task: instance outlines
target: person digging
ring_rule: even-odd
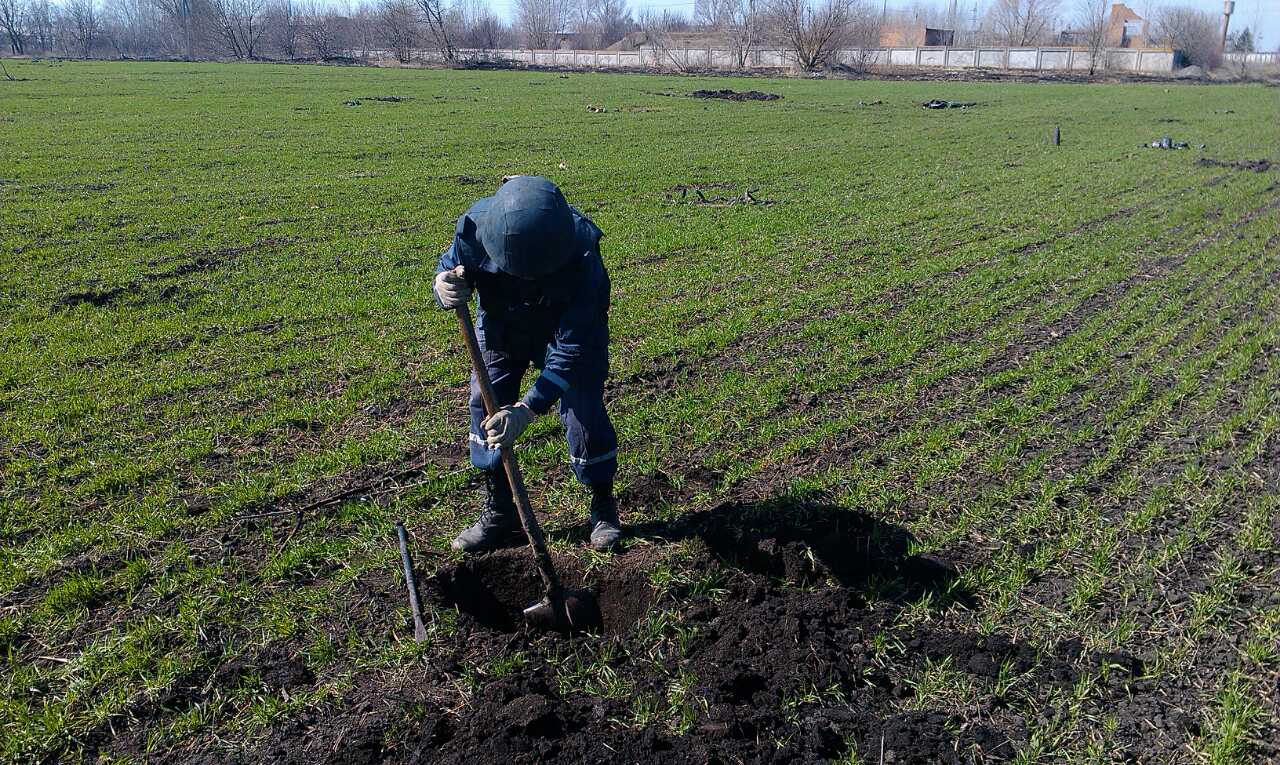
[[[608,311],[611,285],[598,248],[603,231],[568,203],[559,188],[545,177],[517,176],[507,179],[494,195],[478,200],[457,222],[453,243],[440,257],[433,289],[439,307],[450,310],[468,304],[474,291],[478,295],[477,333],[482,355],[500,410],[487,418],[474,372],[471,379],[469,448],[471,463],[482,472],[487,494],[484,509],[476,522],[453,539],[452,548],[469,554],[522,543],[521,530],[511,488],[501,464],[501,448],[512,446],[533,420],[557,405],[566,432],[570,462],[578,480],[593,490],[589,509],[590,543],[597,551],[613,548],[622,535],[612,483],[617,469],[616,434],[602,400],[608,370]],[[522,398],[517,400],[523,377],[531,365],[540,371]]]

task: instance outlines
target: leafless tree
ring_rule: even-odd
[[[266,27],[266,0],[208,0],[212,23],[217,36],[225,52],[239,59],[254,58]]]
[[[1154,42],[1181,52],[1188,63],[1212,69],[1221,63],[1218,20],[1206,12],[1184,6],[1166,6],[1156,12],[1152,26]]]
[[[14,55],[22,55],[25,51],[23,32],[26,12],[26,7],[22,0],[0,0],[0,27],[8,38],[11,50]]]
[[[54,10],[49,0],[31,0],[26,6],[25,12],[26,28],[26,47],[39,51],[51,51],[54,44]]]
[[[333,58],[337,51],[336,14],[331,11],[329,7],[315,0],[312,0],[299,8],[299,38],[308,44],[314,56],[322,60]]]
[[[1044,39],[1052,30],[1057,21],[1059,9],[1059,0],[994,0],[987,15],[998,39],[1002,44],[1015,47],[1032,45]]]
[[[535,49],[546,49],[554,47],[556,35],[564,30],[569,18],[570,7],[566,0],[515,0],[514,7],[515,25],[527,47]]]
[[[61,34],[65,39],[64,46],[71,54],[87,60],[91,57],[99,36],[102,30],[102,19],[96,0],[65,0],[59,9]]]
[[[1237,53],[1254,53],[1256,48],[1254,40],[1254,36],[1249,26],[1229,35],[1227,45],[1229,51]]]
[[[695,20],[702,25],[717,31],[725,41],[730,50],[734,65],[738,68],[745,68],[751,60],[752,53],[758,44],[760,37],[760,15],[757,11],[757,0],[698,0],[695,4]]]
[[[1080,40],[1089,51],[1089,73],[1092,77],[1100,69],[1106,69],[1105,55],[1111,0],[1080,0],[1077,9],[1076,30]]]
[[[626,0],[579,0],[576,27],[576,31],[583,34],[586,48],[606,48],[626,36],[635,26]]]
[[[443,0],[417,0],[424,24],[427,29],[427,34],[447,63],[457,60],[457,52],[448,20],[448,10]]]
[[[500,18],[495,15],[485,0],[458,0],[452,7],[451,15],[455,43],[463,48],[478,50],[490,50],[502,47],[510,38],[509,30]]]
[[[780,35],[787,41],[795,56],[798,66],[805,70],[814,70],[831,64],[836,52],[845,41],[852,21],[857,10],[857,0],[773,0],[770,7],[771,21]]]
[[[413,49],[419,46],[419,26],[416,7],[410,0],[382,0],[378,10],[378,26],[382,40],[389,46],[398,61],[408,63],[411,59]]]
[[[293,0],[280,0],[268,8],[268,26],[271,40],[283,56],[288,59],[295,59],[297,55],[301,36],[302,16],[299,8]]]
[[[196,11],[193,0],[152,0],[160,11],[178,29],[183,56],[190,61],[195,58],[196,29]]]
[[[163,46],[163,35],[157,9],[149,0],[106,0],[104,8],[102,34],[115,52],[121,58],[142,56],[158,52]]]
[[[509,26],[494,14],[490,12],[475,21],[467,31],[470,46],[483,50],[490,50],[514,46],[514,36]]]
[[[689,26],[687,18],[682,15],[665,10],[659,13],[650,8],[643,8],[638,12],[637,23],[643,35],[645,43],[654,50],[655,62],[659,67],[670,67],[680,71],[687,70],[687,63],[674,54],[675,48],[671,33],[681,31]]]
[[[373,50],[379,46],[379,30],[378,15],[374,7],[367,2],[362,2],[353,9],[347,8],[340,14],[339,35],[340,47],[350,56],[358,58],[368,58]]]
[[[854,6],[844,40],[846,45],[854,49],[854,55],[842,63],[857,72],[867,72],[874,62],[875,51],[880,45],[883,22],[883,17],[879,9],[868,3],[863,2]]]

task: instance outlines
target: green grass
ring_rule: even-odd
[[[672,507],[624,507],[630,521],[658,519],[791,482],[911,531],[917,550],[959,555],[974,604],[904,608],[875,658],[913,694],[902,707],[965,713],[976,695],[1008,703],[1032,720],[1021,761],[1116,759],[1127,745],[1090,704],[1105,668],[1048,698],[1008,672],[980,681],[946,662],[914,663],[900,637],[935,619],[953,628],[1141,654],[1154,682],[1186,679],[1205,708],[1203,730],[1183,743],[1204,762],[1247,762],[1263,727],[1277,724],[1256,677],[1277,671],[1274,611],[1240,595],[1274,589],[1280,392],[1280,217],[1275,175],[1199,165],[1196,159],[1280,159],[1280,103],[1265,86],[1007,84],[695,79],[611,75],[194,64],[14,63],[15,82],[0,82],[0,610],[0,761],[90,758],[135,735],[135,752],[164,751],[190,740],[247,749],[268,725],[316,706],[341,706],[355,677],[407,673],[425,653],[402,633],[403,614],[362,595],[361,584],[394,572],[393,520],[407,516],[418,537],[424,574],[451,560],[446,543],[479,503],[454,457],[464,442],[466,361],[449,316],[434,309],[429,284],[456,217],[507,173],[545,173],[606,232],[603,249],[614,283],[611,409],[621,436],[623,488],[661,469],[684,492]],[[663,601],[623,645],[465,666],[440,693],[452,699],[537,661],[551,661],[560,683],[627,704],[617,724],[693,731],[703,701],[679,659],[695,630]],[[166,694],[234,658],[283,642],[325,681],[289,697],[242,684],[187,707],[164,707]],[[570,477],[554,417],[534,426],[520,455],[536,499],[558,528],[579,522],[587,497]],[[672,549],[649,577],[661,588],[719,597],[718,574],[684,570],[689,557]],[[719,184],[777,204],[705,207],[679,200],[678,184]],[[706,86],[777,91],[783,101],[736,104],[668,96]],[[373,480],[370,491],[294,518],[290,510],[357,480]],[[666,667],[667,685],[637,691],[633,667]],[[933,96],[981,102],[975,109],[932,112],[918,106]],[[1139,146],[1166,133],[1206,149],[1163,152]],[[429,647],[449,643],[453,614],[433,613]],[[1208,659],[1221,641],[1240,641],[1229,662]],[[655,387],[636,375],[666,371],[674,384]],[[397,94],[403,103],[344,100]]]

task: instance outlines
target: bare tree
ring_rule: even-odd
[[[448,10],[444,4],[444,0],[417,0],[428,35],[444,58],[446,62],[454,62],[457,58],[457,53],[448,19]]]
[[[585,33],[586,47],[595,48],[606,48],[626,36],[635,26],[626,0],[579,0],[579,16],[576,32]]]
[[[655,64],[660,67],[669,66],[680,71],[687,70],[687,63],[674,54],[674,44],[671,33],[683,30],[689,26],[688,21],[684,16],[664,10],[661,14],[650,8],[643,8],[638,12],[637,23],[643,35],[645,43],[654,50]]]
[[[157,10],[149,0],[106,0],[103,12],[103,35],[117,55],[122,58],[137,57],[157,52],[162,46],[162,32]]]
[[[757,0],[698,0],[695,4],[695,21],[717,31],[726,42],[736,68],[745,68],[751,59],[752,53],[758,44],[760,35],[760,15],[757,11]]]
[[[14,55],[22,55],[25,51],[23,30],[26,11],[25,4],[19,0],[0,0],[0,27],[8,38],[11,50]]]
[[[333,58],[337,51],[336,15],[328,7],[315,0],[311,0],[299,9],[299,38],[308,44],[314,56],[322,60]]]
[[[185,58],[190,61],[195,58],[196,25],[195,10],[193,6],[193,0],[152,0],[160,12],[176,26],[179,32],[181,49]]]
[[[27,46],[43,52],[52,50],[54,45],[54,11],[49,0],[32,0],[27,4],[25,13]]]
[[[485,0],[459,0],[452,6],[451,15],[455,43],[463,48],[479,50],[490,50],[501,47],[509,36],[508,31],[501,19],[495,15]]]
[[[475,20],[473,24],[467,31],[470,46],[483,50],[490,50],[507,47],[514,44],[512,31],[503,21],[491,12],[486,12],[483,16]]]
[[[1161,7],[1157,12],[1152,26],[1154,42],[1181,52],[1188,63],[1208,68],[1217,67],[1221,62],[1219,43],[1219,28],[1216,19],[1208,13],[1184,6]]]
[[[1239,53],[1251,53],[1256,51],[1253,33],[1248,26],[1243,29],[1229,35],[1227,46],[1229,51]]]
[[[418,29],[419,25],[416,7],[410,0],[382,0],[378,10],[378,26],[382,39],[391,49],[397,60],[402,63],[408,63],[411,59],[413,49],[419,45]]]
[[[59,11],[61,33],[65,38],[64,45],[69,52],[84,59],[91,57],[101,31],[102,19],[95,0],[65,0]]]
[[[1056,23],[1059,9],[1059,0],[995,0],[988,11],[989,19],[999,41],[1005,45],[1017,47],[1032,45],[1044,39]]]
[[[788,42],[801,69],[813,70],[832,64],[835,53],[844,42],[855,14],[855,0],[773,0],[770,9],[771,20],[777,30]]]
[[[570,8],[566,0],[515,0],[514,7],[515,25],[528,47],[535,49],[546,49],[554,47],[556,35],[563,31],[568,21]]]
[[[368,2],[361,1],[356,7],[345,14],[342,35],[342,42],[349,54],[359,58],[368,58],[374,49],[379,46],[380,34],[380,19],[376,8]]]
[[[268,25],[271,41],[284,57],[288,59],[293,59],[297,57],[302,24],[302,17],[299,9],[294,0],[280,0],[268,8]]]
[[[210,16],[216,35],[226,53],[240,59],[254,58],[266,27],[267,11],[266,0],[208,0]]]
[[[852,58],[842,62],[856,72],[867,72],[875,61],[875,49],[879,47],[883,28],[883,16],[880,10],[868,3],[864,2],[854,6],[844,39],[845,44],[855,50]]]
[[[1077,11],[1076,30],[1080,40],[1089,51],[1089,73],[1092,77],[1100,69],[1104,69],[1106,65],[1105,56],[1109,15],[1111,0],[1079,0]]]

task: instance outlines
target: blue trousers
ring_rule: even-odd
[[[612,481],[617,470],[617,445],[616,434],[603,403],[604,375],[587,385],[575,385],[564,392],[559,403],[559,414],[566,431],[570,461],[577,479],[588,486]],[[534,362],[485,349],[482,353],[499,407],[513,404],[519,397],[523,376]],[[486,416],[476,377],[473,373],[471,380],[470,410],[471,414],[470,455],[472,465],[483,470],[501,470],[500,450],[487,447],[481,425]]]

